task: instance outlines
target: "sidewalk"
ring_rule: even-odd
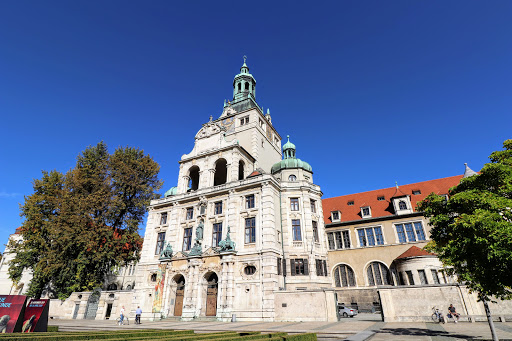
[[[387,323],[376,321],[376,317],[369,314],[361,314],[354,318],[347,318],[337,322],[216,322],[202,321],[186,322],[167,320],[151,322],[144,322],[140,325],[129,324],[131,325],[118,326],[114,320],[50,320],[49,325],[58,325],[61,331],[109,330],[130,329],[162,329],[193,330],[197,332],[228,331],[249,331],[298,333],[309,332],[317,333],[319,340],[380,341],[443,341],[477,339],[490,339],[491,335],[487,322],[472,323],[466,322],[441,324],[429,323]],[[512,323],[495,322],[495,325],[499,338],[512,340]]]

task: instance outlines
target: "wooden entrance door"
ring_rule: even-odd
[[[184,286],[178,286],[176,293],[176,296],[174,310],[174,316],[181,316],[182,314],[183,305],[184,293]]]
[[[217,284],[213,284],[215,285],[208,285],[207,292],[206,312],[206,316],[216,316],[217,295]]]

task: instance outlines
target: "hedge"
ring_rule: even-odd
[[[130,338],[135,338],[140,339],[145,336],[154,339],[164,336],[177,336],[181,334],[191,334],[195,333],[191,330],[176,331],[172,330],[149,330],[151,331],[125,330],[127,331],[95,332],[87,334],[82,332],[71,332],[65,333],[61,332],[57,333],[41,333],[11,334],[6,337],[2,337],[1,340],[18,341],[51,341],[55,340],[57,341],[80,340],[103,340],[108,339],[110,340],[122,337],[122,340],[126,340]]]

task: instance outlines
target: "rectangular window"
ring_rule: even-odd
[[[300,220],[298,219],[292,219],[292,227],[293,241],[302,241],[301,234]]]
[[[311,211],[312,213],[316,213],[316,202],[315,200],[311,200],[310,202],[311,206]]]
[[[383,245],[384,243],[381,227],[368,227],[370,228],[359,229],[358,232],[359,239],[360,243],[360,246],[368,246]]]
[[[291,198],[290,201],[291,207],[291,211],[298,211],[299,209],[299,199],[297,198]]]
[[[164,232],[160,232],[162,233],[158,233],[157,237],[157,241],[156,245],[155,254],[159,254],[162,252],[164,245],[165,241],[165,237],[166,233]]]
[[[384,201],[385,200],[385,196],[378,196],[377,200],[380,201]]]
[[[328,246],[330,250],[334,250],[335,249],[334,234],[335,233],[329,233],[327,234],[328,240]]]
[[[277,258],[277,273],[278,275],[282,275],[282,258]]]
[[[253,218],[249,218],[245,219],[245,242],[246,244],[255,243],[256,239],[255,221],[255,217],[251,217]]]
[[[327,276],[326,271],[326,262],[325,260],[317,259],[315,260],[316,270],[316,275],[319,276]]]
[[[339,216],[339,211],[332,211],[331,213],[331,217],[332,221],[338,221],[340,219]]]
[[[313,231],[314,242],[319,242],[319,238],[317,222],[316,221],[312,221],[312,225]]]
[[[336,248],[338,249],[342,249],[343,247],[343,243],[341,231],[337,231],[333,234],[335,234]]]
[[[167,224],[167,213],[165,212],[166,213],[161,213],[160,225],[164,225]]]
[[[186,209],[186,219],[189,220],[193,219],[193,215],[194,211],[193,207],[190,207]]]
[[[292,276],[299,275],[307,275],[309,274],[308,269],[308,260],[306,259],[292,259],[290,260],[291,270],[291,274]]]
[[[406,274],[408,278],[409,284],[409,285],[413,285],[415,284],[414,281],[412,271],[406,271]]]
[[[349,201],[348,200],[347,205],[352,206],[354,205],[354,201]]]
[[[418,270],[418,274],[420,279],[421,284],[424,285],[428,284],[428,282],[425,271],[423,270]]]
[[[413,190],[412,193],[413,195],[417,195],[421,194],[421,190]]]
[[[398,272],[399,278],[399,285],[403,285],[401,286],[405,285],[405,283],[402,273],[403,272]]]
[[[358,230],[359,242],[359,246],[362,247],[367,246],[367,242],[366,240],[365,233],[364,229],[360,229]]]
[[[250,195],[246,196],[246,207],[247,209],[254,208],[255,206],[255,200],[254,195]]]
[[[371,217],[371,214],[370,207],[365,207],[361,208],[361,213],[363,218],[366,217]]]
[[[414,225],[417,238],[418,241],[424,240],[426,239],[425,236],[424,230],[421,222],[414,222]]]
[[[425,233],[423,227],[422,222],[416,222],[412,223],[397,224],[395,225],[399,242],[402,243],[408,242],[421,241],[426,240]]]
[[[437,270],[435,269],[431,269],[432,277],[435,284],[440,284],[440,283]]]
[[[222,239],[222,223],[215,223],[214,225],[213,223],[213,227],[212,246],[214,247],[218,247],[219,243]]]
[[[215,202],[214,205],[214,213],[215,215],[222,214],[222,201],[218,201],[220,202]]]
[[[192,228],[185,228],[184,231],[183,247],[183,251],[189,251],[191,247],[192,235]]]
[[[245,125],[249,123],[249,116],[247,116],[245,117],[240,119],[240,125]]]
[[[348,230],[344,230],[343,232],[342,230],[344,246],[346,248],[350,248],[351,246],[349,234],[349,232]]]

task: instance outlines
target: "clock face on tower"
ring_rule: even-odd
[[[235,124],[234,126],[235,120],[233,116],[232,118],[228,118],[224,119],[220,122],[221,126],[225,128],[227,133],[233,132],[234,130]]]

